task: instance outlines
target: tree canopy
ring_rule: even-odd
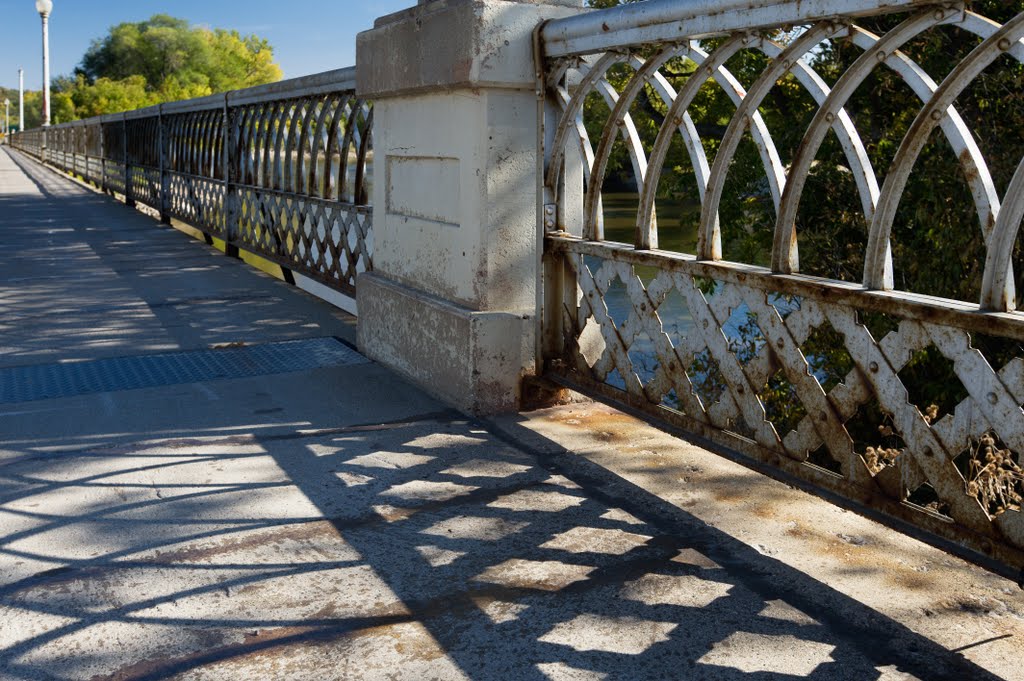
[[[273,49],[267,40],[254,35],[242,35],[235,30],[215,29],[190,25],[186,20],[160,14],[141,22],[125,22],[112,27],[107,35],[93,41],[72,77],[58,77],[53,83],[52,116],[54,123],[138,108],[158,103],[198,97],[218,92],[249,87],[279,80],[283,73],[273,59]],[[26,111],[27,124],[31,124],[33,120]]]

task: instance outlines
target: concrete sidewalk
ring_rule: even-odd
[[[485,421],[469,419],[349,350],[326,351],[316,368],[296,368],[286,354],[294,342],[329,344],[355,337],[351,316],[5,150],[0,150],[0,383],[31,370],[51,383],[0,405],[0,679],[1020,679],[1024,600],[1016,585],[596,404],[583,403]],[[202,373],[208,353],[218,345],[233,353],[223,374]]]

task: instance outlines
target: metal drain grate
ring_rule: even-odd
[[[316,338],[231,348],[180,352],[55,364],[15,367],[0,369],[0,403],[13,403],[67,397],[99,392],[118,391],[221,379],[238,378],[298,371],[331,366],[364,364],[370,361],[335,338]]]

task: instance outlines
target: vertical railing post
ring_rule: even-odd
[[[107,186],[106,163],[105,127],[102,118],[100,118],[99,125],[99,138],[100,160],[100,184],[101,192],[106,193],[108,190]]]
[[[127,118],[125,114],[122,114],[122,152],[124,167],[124,190],[125,202],[128,207],[135,207],[135,202],[132,196],[130,163],[129,162]]]
[[[225,228],[225,254],[234,257],[238,257],[239,253],[236,243],[240,231],[238,206],[239,198],[236,194],[235,182],[237,174],[239,152],[234,143],[237,121],[229,105],[229,92],[224,95],[223,122],[224,137],[222,155],[223,171],[225,190],[224,198]]]
[[[163,104],[158,105],[158,161],[160,185],[158,201],[160,218],[164,224],[170,224],[169,205],[170,201],[169,194],[169,176],[167,172],[167,149],[168,141],[163,116]]]

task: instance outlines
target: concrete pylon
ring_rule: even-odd
[[[357,285],[359,349],[467,412],[483,414],[514,410],[519,406],[521,379],[535,368],[539,235],[537,215],[537,159],[538,109],[532,35],[540,21],[581,12],[582,0],[541,3],[494,0],[438,0],[378,19],[374,28],[359,35],[357,42],[357,93],[374,101],[374,185],[373,194],[374,272],[361,275]]]

